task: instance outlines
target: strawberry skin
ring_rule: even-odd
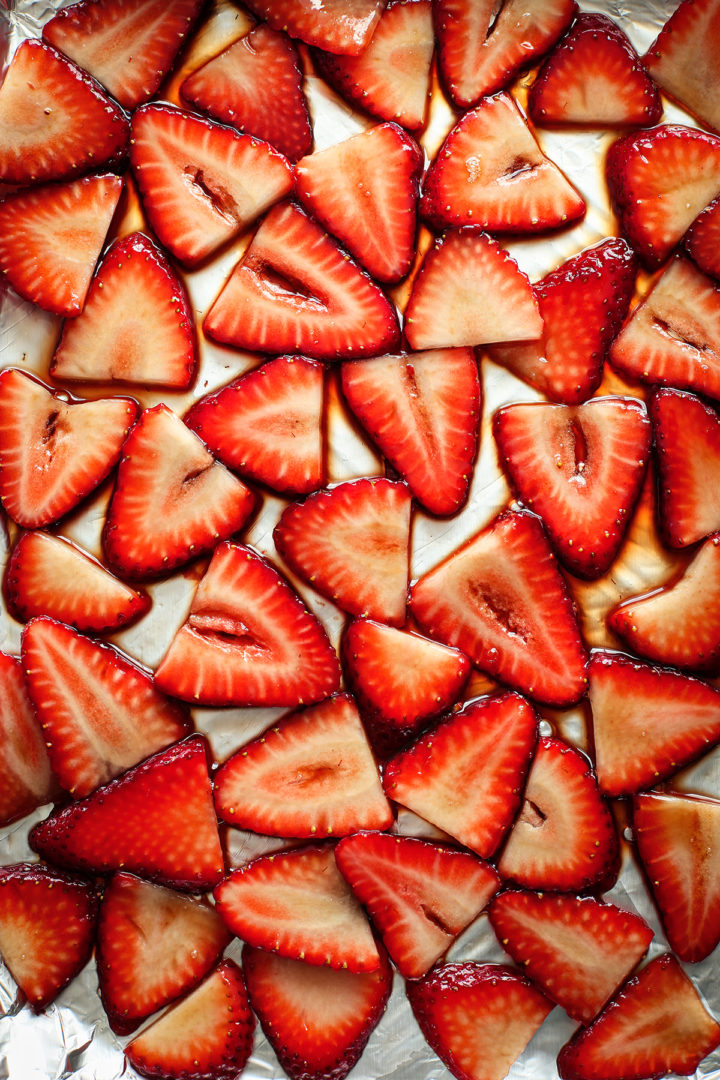
[[[0,740],[3,750],[0,760],[0,824],[6,825],[26,815],[39,806],[52,800],[59,792],[51,768],[41,728],[37,722],[27,690],[21,660],[0,652]]]
[[[716,278],[720,278],[720,196],[707,206],[692,224],[685,237],[684,246],[696,264],[704,273]]]
[[[673,12],[643,59],[646,68],[663,89],[699,118],[705,126],[720,130],[720,110],[717,105],[717,96],[720,89],[720,72],[718,68],[716,49],[718,30],[718,9],[715,0],[683,0]]]
[[[384,7],[384,0],[325,0],[320,7],[314,0],[249,0],[248,7],[259,17],[267,21],[273,29],[282,30],[306,43],[334,53],[356,55],[362,52],[369,44]]]

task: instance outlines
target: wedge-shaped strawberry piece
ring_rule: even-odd
[[[384,771],[384,784],[387,795],[443,830],[485,858],[493,855],[511,824],[522,802],[522,789],[538,736],[538,719],[532,707],[518,694],[507,694],[479,699],[468,704],[387,764]],[[465,783],[468,776],[472,776],[472,784]]]
[[[274,29],[280,29],[308,44],[322,48],[334,53],[357,55],[368,46],[385,5],[385,0],[327,0],[319,7],[315,0],[249,0],[248,7]]]
[[[568,31],[544,62],[531,89],[528,100],[529,113],[535,124],[548,124],[598,126],[648,126],[659,123],[663,108],[657,88],[643,67],[628,37],[613,20],[602,14],[581,12]]]
[[[91,883],[43,865],[23,863],[0,867],[0,955],[35,1012],[43,1010],[80,971],[89,960],[94,941],[97,918],[97,895]]]
[[[105,890],[100,910],[96,957],[101,998],[113,1031],[120,1034],[129,1034],[148,1016],[197,985],[217,962],[231,938],[221,918],[213,908],[167,888],[147,882],[129,873],[117,872]]]
[[[186,623],[178,632],[155,674],[155,682],[162,690],[195,704],[293,707],[322,700],[339,688],[339,662],[322,626],[272,566],[246,547],[227,543],[218,547],[198,588]]]
[[[481,912],[499,887],[499,878],[493,867],[472,855],[414,838],[378,833],[361,833],[342,840],[335,851],[337,864],[356,896],[367,910],[397,968],[406,979],[422,977],[449,948],[455,939]]]
[[[405,485],[381,477],[347,482],[311,495],[304,502],[291,504],[283,513],[273,533],[277,549],[293,571],[344,610],[355,616],[364,615],[396,626],[405,623],[408,583],[411,496]]]
[[[331,147],[303,158],[296,168],[296,188],[299,199],[322,225],[338,239],[375,279],[381,282],[397,282],[406,276],[415,258],[416,209],[419,188],[419,179],[424,164],[423,155],[417,143],[400,126],[388,123],[373,127]]]
[[[716,48],[720,15],[720,9],[716,0],[684,0],[674,11],[643,59],[645,66],[662,89],[676,99],[705,124],[716,130],[720,130],[720,109],[717,103],[720,86],[720,71]]]
[[[691,981],[671,954],[663,954],[655,959],[626,984],[589,1028],[580,1029],[561,1050],[558,1059],[558,1069],[561,1080],[637,1080],[674,1073],[689,1075],[695,1073],[700,1062],[720,1044],[720,1026],[707,1011]]]
[[[392,970],[384,954],[380,953],[381,965],[376,971],[359,973],[316,966],[245,946],[243,953],[243,964],[250,1000],[266,1036],[289,1080],[342,1080],[357,1062],[371,1034],[384,1012],[392,986]]]
[[[435,157],[424,179],[420,208],[422,216],[435,228],[471,226],[496,232],[543,232],[576,220],[585,214],[585,202],[553,162],[543,154],[513,98],[505,93],[483,100],[477,108],[465,114],[451,131]]]
[[[301,353],[327,360],[379,354],[396,346],[399,335],[396,314],[384,294],[305,212],[290,202],[273,209],[265,219],[205,319],[204,330],[212,339],[251,351]]]
[[[627,397],[596,398],[580,406],[554,405],[542,403],[518,404],[504,407],[494,415],[493,426],[502,465],[520,502],[539,514],[562,565],[580,577],[594,579],[605,573],[617,555],[641,488],[650,451],[651,426],[644,403]]]
[[[368,921],[336,865],[333,845],[302,847],[275,855],[262,857],[231,873],[214,891],[216,906],[229,929],[250,945],[308,963],[359,972],[377,970],[382,964]]]
[[[557,891],[581,891],[601,882],[615,870],[618,853],[618,845],[612,816],[598,789],[598,785],[587,760],[579,751],[559,738],[541,737],[527,780],[523,806],[510,834],[497,866],[502,877],[527,888]]]
[[[224,874],[223,861],[208,772],[207,746],[204,737],[196,735],[153,756],[82,800],[66,806],[35,826],[30,835],[31,847],[44,858],[62,865],[98,874],[106,874],[122,869],[183,891],[206,891],[214,886]]]
[[[684,246],[696,264],[704,273],[716,278],[720,278],[720,196],[707,206],[693,223],[685,236]]]
[[[466,230],[450,231],[437,240],[426,256],[414,283],[406,311],[405,333],[411,348],[418,350],[459,346],[470,346],[499,341],[538,339],[542,334],[543,326],[531,285],[509,254],[488,236]]]
[[[41,729],[36,720],[28,694],[21,661],[14,657],[0,652],[0,743],[3,747],[0,762],[0,824],[4,825],[24,816],[39,806],[52,800],[59,792],[54,778]]]
[[[225,539],[240,529],[255,507],[255,497],[243,483],[212,457],[201,441],[166,405],[160,404],[144,412],[125,443],[103,534],[104,551],[109,564],[121,574],[131,578],[155,577],[171,571],[189,560],[212,550],[219,540]]]
[[[261,736],[243,746],[226,761],[214,777],[214,798],[219,817],[231,824],[263,834],[285,837],[344,836],[362,829],[387,829],[393,822],[393,814],[385,797],[380,779],[356,705],[349,695],[343,694],[329,699],[301,712],[283,718]]]
[[[146,101],[156,92],[202,8],[202,0],[174,0],[170,6],[163,0],[82,0],[58,12],[43,28],[43,38],[96,78],[124,108],[132,109]]]
[[[62,335],[51,365],[51,373],[56,379],[90,382],[121,382],[186,390],[194,378],[197,361],[194,320],[189,299],[183,283],[157,246],[142,233],[134,233],[114,242],[106,254],[90,287],[84,309],[78,317],[65,322]]]
[[[539,520],[532,514],[522,511],[504,513],[438,566],[420,578],[411,589],[411,612],[430,635],[465,652],[481,670],[544,703],[560,705],[576,702],[585,690],[585,651],[580,636],[573,604]]]
[[[288,194],[293,182],[291,166],[283,156],[266,143],[169,105],[149,104],[138,109],[133,116],[130,160],[148,218],[160,242],[182,263],[191,268],[242,231],[275,202]]]
[[[93,401],[68,400],[68,395],[58,395],[32,377],[17,369],[7,369],[0,374],[0,502],[9,516],[24,528],[37,528],[58,520],[73,509],[105,479],[119,460],[124,440],[137,415],[137,403],[126,398],[100,399]]]

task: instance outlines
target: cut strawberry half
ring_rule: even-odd
[[[311,495],[302,503],[291,504],[282,514],[273,534],[277,549],[292,570],[344,610],[355,616],[366,616],[394,625],[405,623],[408,583],[411,497],[406,485],[380,477],[347,482]]]
[[[542,403],[518,404],[504,407],[494,414],[493,427],[502,465],[520,502],[539,515],[562,565],[580,577],[594,579],[605,573],[616,557],[640,493],[650,451],[651,427],[644,403],[628,398],[596,398],[580,406],[553,405]]]
[[[454,941],[485,907],[499,887],[499,878],[493,867],[472,855],[414,838],[377,833],[363,833],[343,839],[336,849],[336,862],[358,900],[362,903],[380,934],[391,958],[405,979],[422,977],[450,947]]]
[[[643,58],[646,68],[661,87],[709,127],[720,131],[720,110],[717,105],[717,97],[720,90],[720,70],[715,46],[720,28],[717,0],[684,0],[674,11]]]
[[[399,336],[396,313],[383,293],[311,218],[296,205],[288,202],[270,211],[205,318],[204,330],[212,339],[251,351],[301,353],[315,358],[329,360],[379,354],[396,346]]]
[[[26,815],[39,806],[52,800],[59,792],[54,778],[41,729],[35,717],[28,694],[22,665],[19,659],[0,652],[0,741],[3,751],[0,761],[0,824],[6,825]]]
[[[538,719],[532,707],[517,694],[506,694],[478,699],[444,721],[385,766],[383,782],[388,796],[449,834],[485,858],[492,857],[510,826],[522,802],[522,790],[538,735]]]
[[[193,704],[294,707],[322,700],[338,689],[340,678],[338,659],[322,626],[273,567],[248,548],[228,543],[218,546],[195,595],[187,622],[181,627],[156,672],[155,681],[161,689]]]
[[[356,55],[362,52],[369,44],[385,4],[385,0],[325,0],[320,7],[315,0],[249,0],[248,7],[274,29],[283,30],[295,38],[333,53]]]
[[[686,249],[699,268],[705,273],[716,278],[720,278],[720,196],[709,204],[695,220],[686,234],[684,243]]]
[[[69,400],[67,394],[59,394],[18,369],[7,369],[0,374],[0,502],[11,518],[24,528],[37,528],[56,521],[73,509],[103,482],[120,458],[123,443],[137,416],[137,403],[126,398],[108,398],[91,401]]]
[[[506,891],[493,899],[489,909],[490,921],[502,946],[530,979],[552,1000],[563,1007],[572,1018],[586,1025],[595,1017],[644,956],[653,937],[653,931],[639,916],[593,898],[514,891]]]

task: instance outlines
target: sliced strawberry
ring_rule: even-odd
[[[485,858],[491,858],[510,826],[522,802],[522,790],[538,735],[538,719],[532,707],[518,694],[505,694],[473,700],[386,765],[383,780],[387,795],[446,832]]]
[[[0,761],[0,824],[4,825],[24,816],[39,806],[52,800],[58,792],[41,729],[36,720],[28,694],[21,660],[0,652],[0,743],[2,750]]]
[[[561,705],[576,702],[585,690],[585,651],[581,640],[573,604],[539,520],[530,513],[520,511],[501,514],[491,524],[413,585],[410,602],[413,615],[430,635],[465,652],[481,670],[544,703]]]
[[[25,528],[37,528],[58,520],[73,509],[103,481],[119,460],[124,440],[137,415],[137,403],[126,398],[108,398],[91,401],[68,400],[68,395],[54,392],[19,369],[7,369],[0,374],[0,502],[10,517]]]
[[[406,355],[392,355],[344,363],[341,370],[343,393],[353,412],[384,455],[403,477],[417,500],[430,512],[442,516],[456,513],[466,501],[478,444],[481,403],[481,388],[476,360],[472,349],[434,350]]]
[[[97,895],[91,883],[65,874],[51,867],[35,864],[17,864],[0,867],[0,953],[12,976],[36,1012],[42,1011],[79,972],[89,960],[94,941],[97,918]]]
[[[490,921],[502,946],[523,971],[552,1000],[563,1007],[572,1018],[588,1025],[628,976],[645,954],[653,936],[652,930],[639,916],[593,898],[514,891],[507,891],[494,898],[489,909]]]
[[[425,974],[448,949],[463,930],[478,916],[499,887],[499,878],[493,867],[472,855],[414,838],[378,833],[363,833],[343,839],[336,849],[336,862],[357,898],[367,910],[399,972],[407,979],[418,978]]]
[[[292,504],[283,512],[273,534],[277,549],[292,570],[344,610],[355,616],[364,615],[396,626],[405,623],[408,583],[411,495],[406,485],[380,477],[347,482],[311,495],[304,502]]]
[[[661,1077],[669,1073],[694,1074],[700,1062],[720,1044],[720,1026],[708,1013],[693,985],[673,955],[665,954],[656,958],[626,985],[589,1028],[581,1028],[561,1050],[558,1059],[558,1070],[562,1080],[639,1080],[646,1077]]]
[[[275,31],[261,24],[189,76],[181,86],[182,97],[191,105],[214,118],[269,143],[293,163],[311,150],[313,138],[307,104],[302,89],[303,74],[298,51],[285,33]]]
[[[527,888],[557,891],[581,891],[601,882],[615,870],[618,856],[618,843],[612,816],[599,791],[588,761],[579,751],[559,738],[541,737],[527,780],[523,806],[510,834],[497,866],[502,877]]]
[[[184,891],[206,891],[219,881],[223,873],[223,859],[212,800],[206,741],[197,734],[153,756],[82,800],[66,806],[35,826],[30,835],[31,847],[43,857],[58,864],[99,874],[106,874],[122,869]]]
[[[684,243],[686,249],[699,268],[705,273],[716,278],[720,278],[720,195],[710,203],[695,220],[686,234]]]
[[[416,207],[419,190],[419,179],[424,163],[423,155],[417,143],[399,125],[388,123],[378,125],[301,160],[296,168],[296,188],[299,199],[321,224],[333,234],[377,281],[389,283],[397,282],[406,276],[415,258]]]
[[[496,232],[543,232],[574,221],[584,216],[586,207],[583,199],[553,162],[543,154],[514,99],[507,93],[483,100],[477,108],[464,114],[442,144],[424,179],[420,212],[433,228],[471,226]]]
[[[502,465],[519,500],[540,516],[560,561],[568,570],[583,578],[595,579],[605,573],[616,557],[640,493],[650,451],[651,427],[644,403],[628,398],[595,398],[581,406],[534,403],[507,406],[494,414],[493,427]]]
[[[247,6],[274,29],[282,30],[308,44],[322,48],[334,53],[356,55],[362,52],[369,44],[385,4],[385,0],[324,0],[320,7],[315,0],[249,0]]]
[[[228,543],[218,546],[195,595],[187,621],[178,632],[156,672],[155,681],[162,690],[195,704],[284,706],[293,707],[322,700],[339,688],[339,664],[322,626],[272,566],[246,547]]]
[[[91,284],[84,309],[78,317],[65,322],[62,335],[51,364],[51,373],[56,379],[98,382],[121,382],[186,390],[194,378],[197,360],[194,320],[191,306],[184,284],[158,247],[142,233],[134,233],[114,242],[106,254]]]
[[[160,242],[182,263],[191,268],[241,232],[274,203],[288,194],[293,184],[292,170],[285,158],[267,143],[169,105],[152,103],[137,110],[133,116],[130,160],[148,218]]]
[[[251,351],[301,353],[328,360],[378,354],[395,347],[399,336],[396,313],[382,292],[356,264],[325,234],[324,230],[293,203],[286,203],[270,211],[204,320],[204,330],[212,339]]]
[[[720,31],[720,11],[716,0],[684,0],[674,11],[643,59],[645,66],[662,89],[676,99],[706,125],[716,130],[720,130],[720,110],[717,105],[720,82],[716,45]]]

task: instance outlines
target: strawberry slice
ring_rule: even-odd
[[[538,719],[532,707],[518,695],[510,693],[477,699],[452,715],[385,766],[383,781],[387,795],[446,832],[485,858],[491,858],[510,826],[522,802],[522,789],[538,736]]]
[[[639,1080],[646,1077],[659,1077],[671,1073],[686,1075],[694,1074],[700,1062],[720,1044],[720,1026],[708,1013],[691,981],[671,954],[665,954],[656,958],[625,986],[589,1028],[581,1028],[562,1049],[558,1057],[558,1069],[561,1080]]]
[[[167,888],[149,883],[128,873],[117,872],[104,891],[98,927],[97,960],[100,995],[113,1031],[123,1035],[132,1032],[143,1019],[196,986],[217,962],[231,938],[217,912],[211,907]]]
[[[543,154],[514,99],[507,93],[483,100],[477,108],[465,113],[444,141],[424,178],[420,212],[433,228],[472,226],[494,232],[543,232],[577,220],[585,214],[585,202],[554,163]]]
[[[339,662],[322,626],[272,566],[246,547],[228,543],[218,546],[195,595],[186,624],[181,627],[156,672],[155,681],[158,688],[195,704],[293,707],[322,700],[339,688]]]
[[[629,126],[651,126],[659,122],[664,109],[657,88],[644,69],[628,37],[613,20],[602,14],[580,13],[565,36],[560,41],[544,62],[531,88],[528,100],[529,113],[534,123],[614,127]]]
[[[243,483],[212,457],[199,438],[164,403],[144,412],[126,441],[103,533],[103,546],[108,563],[122,575],[131,578],[147,578],[166,574],[189,560],[212,550],[219,540],[225,539],[240,529],[254,509],[255,497]]]
[[[265,219],[204,320],[204,330],[212,339],[251,351],[301,353],[319,359],[329,360],[379,354],[396,346],[399,335],[396,313],[382,292],[304,211],[290,202],[274,208]]]
[[[399,125],[387,123],[379,125],[302,159],[296,168],[296,188],[299,199],[316,219],[336,237],[377,281],[394,284],[406,276],[415,258],[416,210],[420,176],[424,163],[423,155],[417,143]]]
[[[114,174],[87,177],[64,184],[45,186],[7,196],[0,204],[0,270],[19,295],[47,311],[62,315],[76,315],[82,310],[93,272],[122,191],[122,180]]]
[[[291,569],[341,608],[355,616],[367,616],[396,626],[405,623],[408,583],[411,495],[406,485],[380,477],[347,482],[311,495],[304,502],[292,504],[284,510],[273,533],[277,549]]]
[[[307,105],[302,88],[303,73],[297,50],[287,35],[261,24],[188,77],[181,85],[180,92],[185,101],[212,117],[269,143],[293,163],[311,150],[313,137]]]
[[[533,514],[522,511],[502,513],[487,527],[413,585],[410,602],[413,615],[430,635],[465,652],[481,670],[545,704],[568,705],[577,701],[585,691],[585,655],[571,598],[539,521]]]
[[[202,9],[202,0],[174,0],[170,6],[165,0],[82,0],[58,12],[43,28],[43,39],[62,52],[101,83],[120,104],[130,110],[152,97],[172,65],[176,55]]]
[[[85,798],[53,813],[33,828],[29,845],[43,857],[61,865],[97,874],[106,874],[122,869],[183,891],[196,892],[209,890],[221,879],[224,869],[208,771],[207,745],[203,736],[195,735],[151,757]]]
[[[28,39],[21,42],[13,56],[0,90],[0,180],[6,183],[23,184],[70,178],[120,161],[127,147],[129,127],[124,111],[104,94],[98,84],[54,49],[36,39]]]
[[[0,652],[0,741],[3,751],[0,761],[0,824],[6,825],[26,815],[39,806],[52,800],[58,792],[56,781],[52,774],[44,738],[35,717],[28,694],[21,660]]]
[[[580,577],[594,579],[604,574],[617,556],[642,486],[650,450],[651,426],[644,403],[626,397],[595,398],[580,407],[537,403],[509,405],[494,413],[493,428],[502,464],[517,498],[540,516],[560,561],[566,568]]]
[[[232,873],[213,890],[216,906],[231,932],[253,946],[308,963],[357,972],[374,971],[381,967],[381,960],[368,921],[336,865],[333,845],[303,847],[271,856],[263,856]]]
[[[716,197],[702,212],[695,220],[686,234],[684,244],[686,249],[696,264],[704,273],[716,278],[720,278],[720,197]]]
[[[42,1011],[81,970],[89,960],[94,941],[97,918],[97,893],[90,882],[68,875],[48,866],[33,864],[16,864],[0,868],[0,953],[12,976],[36,1012]]]
[[[392,988],[392,970],[384,954],[380,952],[381,966],[375,971],[358,973],[315,966],[246,946],[243,950],[243,964],[251,1004],[283,1070],[291,1080],[342,1080],[358,1061],[372,1032],[382,1016]]]
[[[662,89],[700,119],[702,123],[716,130],[720,130],[720,110],[717,105],[717,98],[720,91],[720,73],[715,45],[720,30],[719,11],[716,0],[683,0],[674,11],[643,58],[646,68]]]
[[[349,695],[342,693],[304,711],[285,717],[262,735],[241,747],[227,760],[214,777],[214,796],[218,816],[233,825],[263,834],[285,837],[346,836],[360,829],[387,829],[393,824],[393,815],[385,796],[356,705]]]
[[[133,115],[130,160],[148,219],[160,242],[185,266],[193,267],[241,232],[269,207],[289,193],[293,184],[292,169],[287,160],[267,143],[166,104],[151,103],[140,108]]]
[[[73,509],[105,479],[120,458],[123,443],[137,415],[137,404],[127,398],[106,398],[93,401],[79,401],[52,391],[34,378],[17,369],[7,369],[0,373],[0,502],[11,518],[24,528],[37,528],[58,520]]]
[[[315,0],[249,0],[247,6],[274,29],[282,30],[308,44],[322,48],[332,53],[356,55],[362,52],[369,44],[385,4],[385,0],[324,0],[320,7]]]
[[[186,390],[194,378],[197,362],[197,355],[193,312],[184,284],[156,245],[142,233],[134,233],[114,242],[105,255],[91,284],[83,311],[78,317],[65,322],[62,335],[51,364],[51,375],[56,379],[90,382],[121,382]]]
[[[563,1007],[572,1018],[586,1025],[595,1017],[644,956],[653,937],[653,931],[639,916],[593,898],[514,891],[506,891],[493,899],[488,912],[490,921],[502,946],[530,979],[552,1000]]]
[[[356,896],[367,910],[399,972],[408,980],[423,976],[448,949],[463,930],[478,916],[499,887],[499,878],[493,867],[472,855],[417,839],[380,833],[361,833],[342,840],[335,851],[337,864]]]

